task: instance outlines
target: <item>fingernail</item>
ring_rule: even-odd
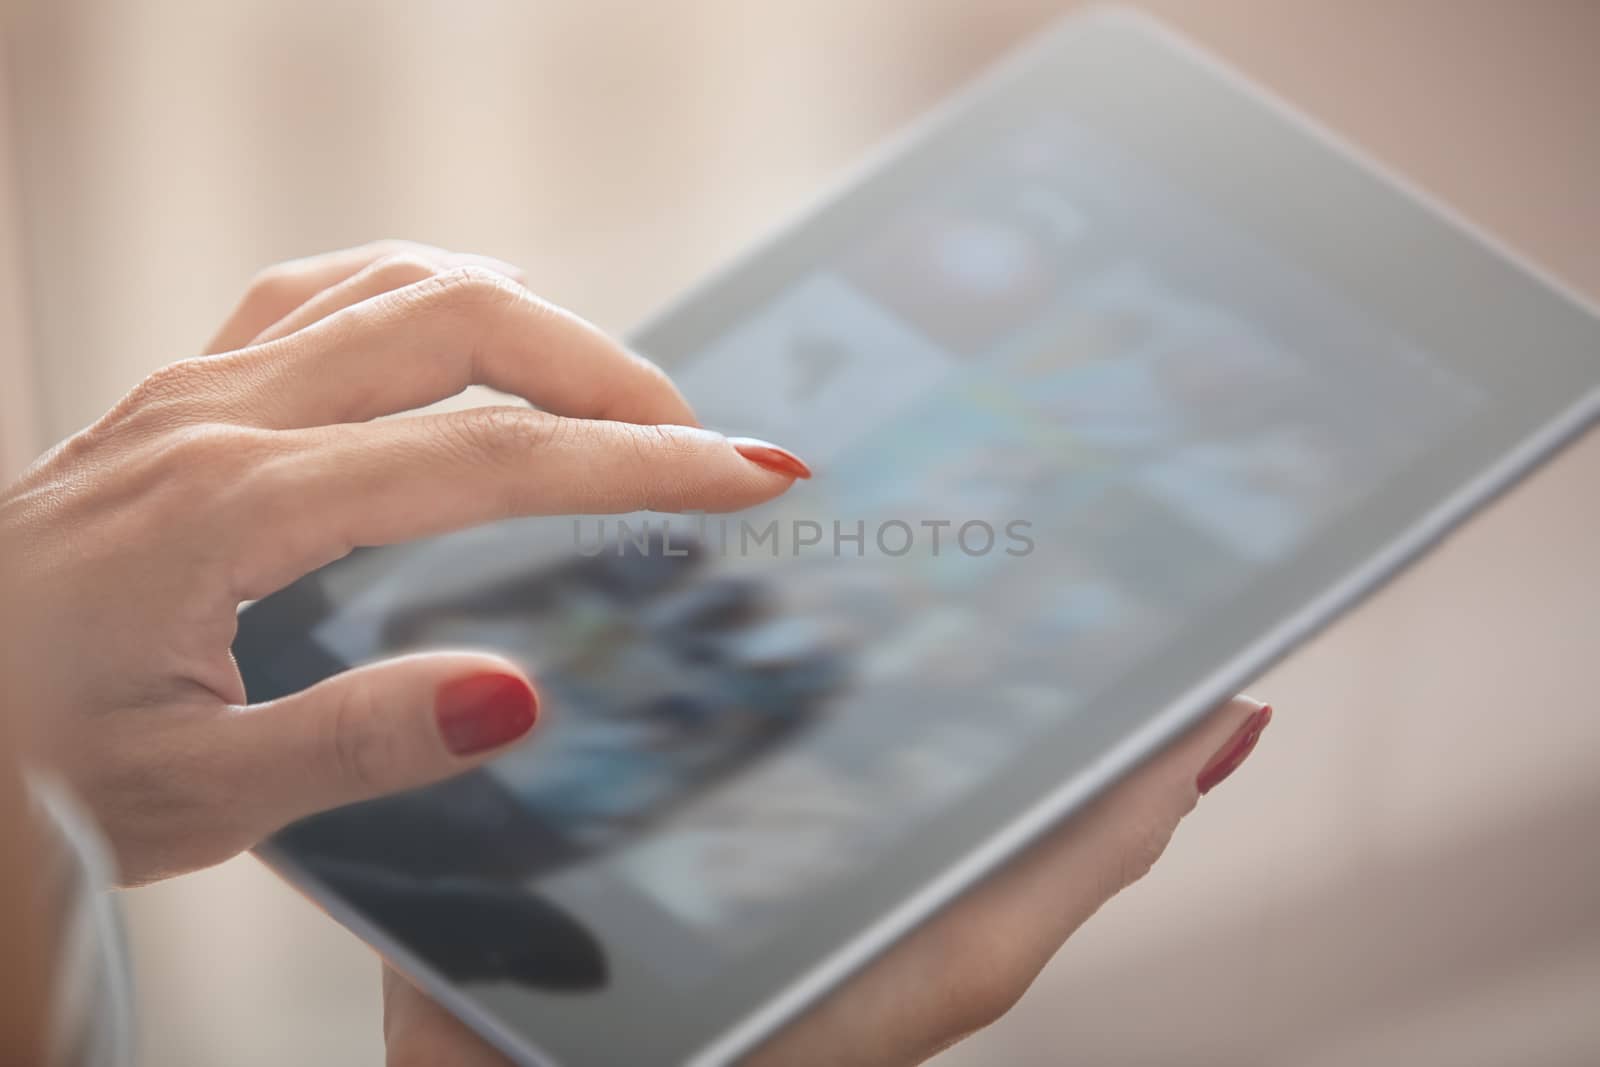
[[[800,479],[808,479],[813,475],[808,465],[796,455],[776,445],[755,438],[735,437],[728,440],[744,458],[769,471]]]
[[[527,733],[537,718],[537,697],[527,681],[515,675],[499,674],[483,674],[453,680],[441,686],[436,694],[436,717],[439,729],[447,747],[453,754],[463,756],[475,754],[505,745]]]
[[[1197,777],[1196,785],[1200,794],[1206,794],[1229,776],[1243,763],[1255,746],[1261,734],[1273,717],[1271,705],[1265,705],[1252,713],[1212,758]]]

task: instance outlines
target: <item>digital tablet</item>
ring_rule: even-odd
[[[671,371],[709,427],[781,441],[811,462],[817,476],[773,503],[740,515],[525,519],[348,557],[243,612],[236,652],[253,700],[271,699],[378,656],[438,646],[495,649],[533,667],[546,714],[530,739],[487,767],[436,786],[323,814],[286,829],[265,848],[267,859],[518,1063],[564,1066],[728,1062],[1195,721],[1587,425],[1600,409],[1600,322],[1578,299],[1239,78],[1137,15],[1100,11],[1059,24],[928,119],[830,196],[632,336],[633,346]]]

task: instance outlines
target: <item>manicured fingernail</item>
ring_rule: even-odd
[[[505,745],[527,733],[537,719],[537,697],[527,681],[518,676],[505,674],[483,674],[453,680],[441,686],[436,694],[436,719],[447,748],[456,755],[472,755]]]
[[[740,437],[735,437],[728,440],[744,458],[769,471],[800,479],[809,479],[812,475],[810,468],[803,460],[787,450],[759,439]]]
[[[1265,705],[1252,713],[1211,759],[1197,777],[1196,784],[1199,793],[1206,794],[1229,776],[1243,763],[1255,746],[1261,734],[1273,717],[1271,705]]]

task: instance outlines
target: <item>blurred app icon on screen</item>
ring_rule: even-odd
[[[705,424],[727,432],[767,436],[814,462],[823,461],[904,408],[944,379],[954,366],[951,358],[835,276],[820,273],[788,290],[715,342],[679,380]]]

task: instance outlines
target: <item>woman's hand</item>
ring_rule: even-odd
[[[1240,697],[1214,712],[1207,720],[1055,832],[923,925],[755,1052],[746,1062],[754,1067],[826,1064],[830,1067],[900,1067],[921,1062],[1002,1016],[1013,1006],[1061,944],[1108,899],[1146,873],[1160,855],[1180,820],[1248,755],[1271,716],[1270,708]],[[508,1067],[509,1062],[394,972],[385,969],[385,1030],[389,1067]]]
[[[414,656],[358,669],[268,705],[250,707],[230,651],[238,608],[361,546],[397,542],[493,519],[529,514],[740,509],[783,493],[801,467],[773,446],[696,429],[693,413],[663,373],[584,322],[531,296],[502,264],[392,243],[285,264],[261,276],[211,346],[213,355],[180,361],[150,376],[101,420],[56,448],[0,496],[0,589],[4,590],[0,667],[27,719],[32,751],[65,774],[100,821],[128,883],[143,882],[222,861],[305,814],[457,774],[527,731],[535,714],[534,692],[516,664],[476,653]],[[453,395],[474,382],[519,395],[540,407],[500,407],[373,421]]]

